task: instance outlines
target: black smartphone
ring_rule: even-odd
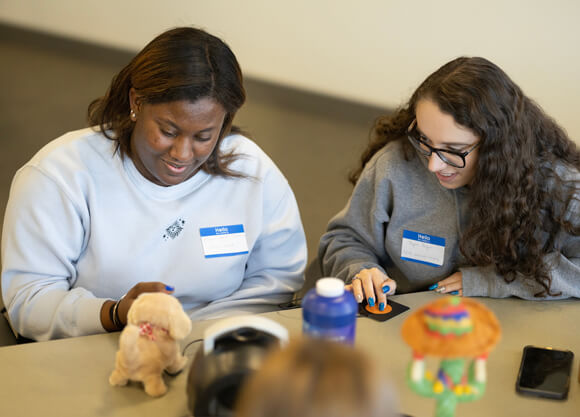
[[[562,400],[567,398],[570,383],[573,360],[573,352],[566,350],[559,350],[548,347],[538,347],[529,345],[524,347],[519,371],[516,384],[516,391],[522,394],[553,399],[557,399]]]

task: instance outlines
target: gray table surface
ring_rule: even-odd
[[[108,377],[113,368],[119,333],[113,333],[0,348],[0,416],[170,416],[183,417],[188,415],[186,392],[187,372],[166,379],[169,389],[165,396],[155,399],[147,396],[140,385],[134,383],[126,387],[110,387]],[[486,395],[476,402],[459,404],[456,416],[528,416],[555,417],[580,416],[580,385],[578,381],[580,346],[580,302],[576,300],[542,302],[511,299],[497,299],[477,298],[496,314],[502,326],[502,339],[488,359],[488,385]],[[369,352],[375,359],[377,364],[392,380],[398,395],[401,412],[417,417],[428,417],[434,414],[434,400],[420,397],[406,387],[405,372],[412,353],[400,336],[401,325],[408,313],[439,296],[433,293],[417,293],[394,296],[393,300],[411,307],[409,311],[385,322],[378,322],[362,317],[357,320],[356,346]],[[523,347],[527,344],[573,350],[575,354],[570,392],[567,401],[558,401],[523,397],[515,393],[515,383]],[[268,313],[264,315],[287,327],[292,338],[301,336],[302,317],[300,309]],[[214,321],[202,321],[194,323],[192,332],[182,345],[204,336],[202,331]],[[190,362],[201,343],[196,343],[185,349]],[[436,373],[436,361],[427,359],[428,367]]]

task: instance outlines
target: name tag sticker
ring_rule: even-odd
[[[205,258],[210,258],[232,256],[241,255],[249,253],[244,228],[242,224],[237,225],[219,226],[214,227],[200,228],[200,234]]]
[[[401,253],[401,259],[437,267],[443,265],[445,246],[445,238],[404,230],[403,233]]]

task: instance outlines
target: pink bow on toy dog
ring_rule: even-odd
[[[154,328],[159,326],[155,326],[148,322],[144,322],[139,325],[139,335],[148,337],[150,340],[155,341],[156,339],[154,332]],[[164,328],[160,327],[159,329],[164,332],[168,334],[168,330]]]
[[[153,333],[153,328],[149,322],[145,322],[140,324],[139,328],[139,332],[140,336],[145,336],[149,338],[151,340],[155,340],[155,336]]]

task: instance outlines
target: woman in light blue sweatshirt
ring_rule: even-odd
[[[2,236],[2,296],[14,328],[24,337],[43,340],[118,330],[126,323],[127,312],[134,299],[143,292],[162,291],[176,295],[192,319],[268,311],[289,300],[302,285],[306,254],[306,243],[297,204],[289,184],[271,159],[254,143],[232,127],[233,118],[245,99],[240,68],[230,48],[218,38],[193,28],[178,28],[164,32],[148,44],[114,79],[106,95],[89,106],[89,123],[96,128],[71,132],[49,143],[16,173],[11,189]]]
[[[580,152],[564,131],[549,117],[497,66],[485,59],[461,57],[445,64],[421,84],[405,106],[377,121],[371,141],[362,156],[360,166],[351,177],[355,187],[347,206],[331,220],[320,242],[319,254],[323,275],[343,278],[359,301],[364,299],[384,310],[386,295],[431,289],[439,292],[473,296],[505,297],[514,296],[529,299],[557,299],[580,296]]]

